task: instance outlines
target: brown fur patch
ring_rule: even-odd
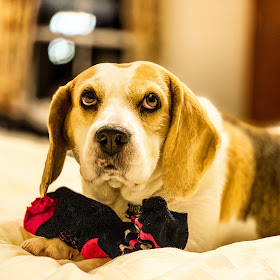
[[[280,137],[268,134],[264,129],[251,126],[240,122],[233,121],[234,124],[226,124],[231,137],[231,144],[229,152],[229,169],[228,182],[223,194],[221,216],[221,220],[225,221],[235,214],[238,217],[243,220],[250,218],[254,218],[257,223],[257,232],[263,237],[276,235],[280,234],[280,173],[279,169],[280,165]]]
[[[132,78],[128,87],[127,97],[134,108],[136,108],[139,101],[143,100],[144,96],[150,93],[155,93],[159,97],[161,106],[160,105],[160,109],[152,113],[145,113],[138,115],[145,129],[149,133],[159,135],[165,138],[170,124],[170,114],[169,114],[171,103],[171,97],[169,93],[169,86],[164,79],[162,74],[155,67],[148,65],[141,65],[136,69],[135,74]]]
[[[193,93],[182,83],[174,76],[170,74],[170,87],[172,99],[171,118],[171,125],[165,142],[163,154],[163,180],[164,186],[170,195],[175,198],[186,199],[192,196],[197,190],[198,183],[215,158],[217,152],[220,146],[221,141],[220,137],[213,124],[209,118],[207,113]]]
[[[84,81],[93,77],[97,72],[97,67],[95,66],[93,66],[89,68],[84,71],[75,77],[73,81],[75,85],[76,84],[79,85],[79,84],[84,82]]]
[[[244,220],[252,216],[257,220],[257,227],[259,234],[263,237],[276,235],[280,235],[280,140],[278,136],[269,135],[267,132],[262,129],[252,129],[246,128],[244,129],[251,139],[254,146],[255,151],[256,169],[254,181],[252,186],[252,190],[248,199],[247,203],[242,210],[241,215]]]
[[[232,216],[239,216],[244,205],[247,202],[249,194],[250,194],[255,174],[255,166],[254,149],[249,137],[242,131],[237,127],[225,121],[224,127],[229,135],[228,164],[228,170],[227,181],[223,192],[220,216],[220,221],[229,221]]]

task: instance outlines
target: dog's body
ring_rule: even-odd
[[[237,121],[224,118],[208,100],[196,97],[190,90],[173,75],[163,68],[155,64],[147,62],[136,62],[129,64],[100,64],[92,67],[58,90],[52,102],[49,121],[50,147],[41,185],[41,195],[45,194],[48,187],[60,174],[67,150],[71,149],[80,166],[84,194],[112,207],[123,220],[129,203],[138,204],[145,198],[156,195],[162,196],[167,200],[169,208],[174,211],[189,212],[189,240],[185,250],[202,252],[231,242],[258,238],[280,233],[280,173],[277,169],[280,159],[280,142],[279,137],[271,135],[264,129],[258,129]]]

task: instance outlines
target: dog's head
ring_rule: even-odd
[[[153,194],[148,191],[152,174],[156,172],[162,173],[163,185],[169,194],[176,198],[186,198],[195,192],[198,183],[201,178],[214,159],[220,143],[220,138],[207,113],[193,93],[173,75],[165,69],[155,64],[148,62],[135,62],[130,64],[113,64],[107,63],[95,65],[82,73],[66,85],[59,88],[52,100],[49,119],[49,131],[50,145],[40,189],[41,195],[45,194],[49,186],[59,175],[62,169],[67,150],[71,149],[76,159],[80,165],[80,169],[84,182],[90,184],[92,188],[106,196],[106,190],[115,190],[119,188],[124,197],[129,200],[129,193],[137,193],[144,198]],[[108,188],[103,188],[105,182]]]

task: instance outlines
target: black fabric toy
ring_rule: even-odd
[[[142,213],[139,218],[135,218],[135,223],[127,222],[123,222],[111,208],[103,204],[75,192],[65,187],[61,187],[54,192],[48,193],[45,197],[36,199],[32,204],[32,206],[27,208],[24,221],[24,228],[31,233],[48,238],[53,238],[58,237],[66,243],[74,248],[78,249],[85,259],[103,257],[107,257],[114,258],[122,254],[142,249],[165,247],[169,246],[183,249],[186,245],[188,237],[187,213],[179,213],[168,210],[166,201],[161,197],[153,197],[143,200]]]

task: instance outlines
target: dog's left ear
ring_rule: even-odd
[[[163,183],[165,188],[171,196],[180,199],[185,199],[192,195],[197,189],[198,183],[206,171],[213,161],[219,148],[221,140],[219,135],[207,113],[193,93],[176,77],[168,72],[170,78],[171,106],[171,125],[164,145],[163,158]]]

